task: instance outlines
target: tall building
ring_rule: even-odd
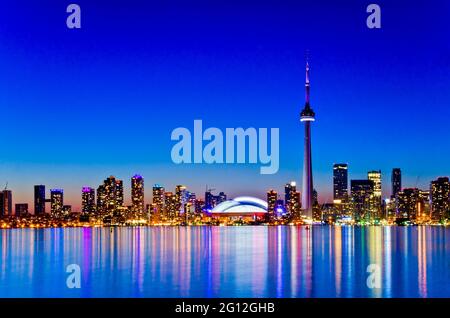
[[[144,212],[144,180],[142,176],[138,175],[134,175],[131,180],[131,191],[132,209],[135,216],[143,216]]]
[[[28,205],[27,203],[19,203],[15,204],[15,216],[20,217],[25,216],[29,214]]]
[[[164,196],[165,200],[165,204],[164,205],[165,209],[164,216],[169,219],[172,220],[176,217],[178,212],[177,207],[177,203],[176,196],[171,192],[165,192]]]
[[[322,220],[322,212],[319,204],[318,197],[318,193],[315,188],[314,190],[313,188],[313,219],[318,221]]]
[[[204,210],[208,211],[212,209],[217,205],[227,200],[227,196],[224,192],[220,192],[218,195],[215,195],[211,192],[216,189],[207,189],[205,192],[205,199]]]
[[[290,205],[291,209],[291,213],[294,215],[292,216],[299,217],[301,214],[301,193],[298,191],[296,191],[292,194],[291,199]]]
[[[312,164],[311,141],[311,122],[315,121],[315,114],[310,105],[310,91],[309,68],[309,63],[306,63],[305,98],[305,104],[304,108],[301,112],[300,117],[300,121],[305,124],[304,149],[303,174],[303,203],[302,205],[306,216],[312,218],[313,214],[313,183]]]
[[[185,212],[184,209],[185,204],[187,201],[187,196],[188,192],[186,188],[186,186],[181,185],[177,185],[175,191],[175,201],[177,214],[179,215]]]
[[[430,191],[431,199],[431,218],[435,221],[441,221],[448,216],[450,203],[449,204],[450,192],[450,185],[448,177],[441,177],[431,182],[431,187]]]
[[[407,218],[411,220],[415,220],[417,216],[418,207],[419,201],[419,189],[415,188],[407,188],[397,193],[396,197],[397,209],[397,218]]]
[[[34,214],[36,215],[40,215],[45,214],[46,193],[45,189],[45,185],[35,185],[34,188]]]
[[[211,189],[207,189],[205,192],[205,210],[212,210],[214,207],[214,196]]]
[[[123,207],[124,205],[124,192],[123,181],[121,180],[116,180],[116,203],[118,207]]]
[[[419,189],[419,199],[417,213],[417,217],[420,222],[426,222],[430,221],[431,216],[430,215],[431,210],[430,199],[430,190],[423,190]]]
[[[348,199],[348,165],[346,164],[339,163],[333,165],[333,199],[342,202],[346,202]]]
[[[374,190],[374,185],[373,181],[369,180],[351,180],[351,194],[353,209],[354,219],[357,221],[364,219],[371,219],[371,199],[373,198]]]
[[[11,216],[13,215],[12,204],[12,194],[11,190],[6,190],[5,188],[0,194],[0,216]]]
[[[158,184],[155,184],[153,187],[153,201],[152,201],[156,208],[156,214],[163,214],[164,210],[164,198],[165,188]]]
[[[275,214],[275,210],[277,198],[277,192],[274,190],[272,189],[267,192],[268,214],[273,215]]]
[[[96,209],[98,214],[104,214],[106,211],[106,196],[105,185],[100,185],[97,189],[97,205]]]
[[[63,201],[64,203],[63,196],[63,190],[61,189],[51,189],[50,192],[51,212],[52,217],[61,217],[63,214]]]
[[[98,192],[98,196],[101,194],[105,196],[105,202],[104,207],[105,213],[111,216],[116,212],[119,212],[123,206],[124,201],[123,194],[123,181],[115,178],[114,176],[111,176],[105,180],[104,179],[103,188],[99,190],[105,193],[99,193]]]
[[[381,210],[382,204],[382,186],[381,171],[379,170],[377,171],[369,171],[368,174],[368,180],[372,180],[374,187],[373,195],[371,199],[370,207],[371,217],[376,219],[380,218],[382,214]]]
[[[96,209],[95,200],[95,189],[94,189],[90,187],[83,187],[82,190],[82,211],[83,213],[94,214]]]
[[[392,197],[395,198],[398,193],[402,190],[402,184],[401,169],[399,168],[395,168],[392,170],[391,181],[392,193]]]
[[[381,198],[382,194],[382,190],[381,171],[379,170],[377,171],[369,171],[368,174],[368,180],[369,180],[373,181],[374,187],[374,195],[377,197]]]
[[[301,206],[299,198],[300,197],[300,193],[298,191],[298,196],[297,193],[296,182],[294,181],[290,181],[292,182],[286,184],[285,187],[285,206],[287,213],[288,213],[293,215],[297,213],[299,214],[300,210],[299,212]]]

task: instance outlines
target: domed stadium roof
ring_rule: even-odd
[[[247,214],[260,213],[267,213],[268,205],[265,201],[257,198],[246,196],[238,197],[234,199],[223,202],[216,206],[210,213],[235,213],[244,214],[249,213]]]

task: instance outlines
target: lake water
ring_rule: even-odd
[[[18,229],[0,230],[0,297],[450,297],[450,227],[345,227],[315,226],[308,231],[305,227],[283,226],[276,227],[254,226],[250,227],[150,227],[114,228],[111,233],[110,228]],[[80,289],[67,288],[66,281],[70,274],[65,271],[69,264],[79,264],[81,272]],[[375,271],[372,275],[367,270],[370,264]],[[381,288],[368,288],[367,279],[372,282],[372,286]]]

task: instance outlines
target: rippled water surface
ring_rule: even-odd
[[[161,227],[109,228],[20,229],[0,230],[0,297],[450,297],[450,228],[438,227],[314,227],[308,231],[305,227],[277,227],[255,226],[251,227]],[[69,264],[79,264],[81,271],[81,289],[69,289],[65,282],[70,274],[65,271]],[[378,275],[366,271],[371,263],[374,270],[379,269],[380,288],[369,288],[366,281],[374,282]]]

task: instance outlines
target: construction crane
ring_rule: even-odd
[[[7,181],[4,189],[4,191],[6,191],[8,186],[8,182]]]

